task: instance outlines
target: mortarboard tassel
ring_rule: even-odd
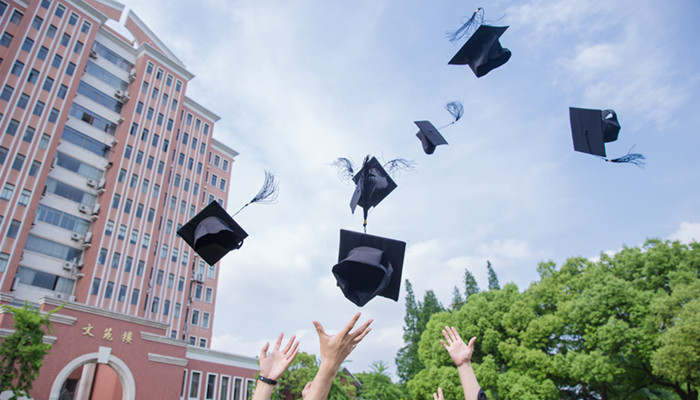
[[[341,157],[336,159],[331,165],[335,166],[338,170],[338,175],[341,180],[346,181],[351,180],[354,176],[354,165],[350,159]]]
[[[474,27],[482,24],[483,20],[483,8],[479,7],[474,12],[470,18],[465,22],[463,24],[457,31],[447,32],[447,36],[450,42],[454,42],[459,40],[468,35]]]
[[[394,159],[387,162],[382,166],[390,175],[394,176],[400,171],[406,171],[414,169],[415,163],[413,160],[409,160],[400,158],[398,159]]]
[[[440,130],[449,126],[457,122],[462,117],[464,113],[464,109],[462,103],[458,101],[452,101],[447,103],[445,107],[450,114],[454,117],[453,121],[437,129]]]
[[[644,168],[645,164],[645,156],[639,153],[631,153],[634,146],[628,151],[628,153],[621,157],[613,159],[605,159],[606,162],[621,163],[630,163],[635,165],[640,168]]]
[[[278,184],[275,180],[274,174],[269,171],[265,170],[265,180],[261,188],[254,198],[240,208],[237,212],[232,215],[233,216],[237,215],[241,210],[251,204],[255,203],[266,204],[270,204],[276,202],[278,195]]]

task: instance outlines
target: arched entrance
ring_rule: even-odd
[[[98,352],[86,354],[76,358],[67,364],[59,373],[56,377],[51,388],[49,400],[60,400],[61,390],[73,371],[88,364],[97,364],[98,368],[102,365],[111,367],[118,377],[121,384],[122,394],[122,400],[135,400],[135,382],[132,374],[127,365],[117,357],[111,354],[111,348],[107,347],[100,347]]]

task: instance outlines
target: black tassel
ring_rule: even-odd
[[[336,159],[331,165],[335,166],[338,170],[337,172],[340,179],[344,181],[350,181],[354,176],[354,165],[352,161],[347,158],[340,157]]]
[[[454,101],[447,103],[445,107],[446,107],[447,111],[455,118],[453,122],[453,123],[456,122],[463,116],[464,112],[464,108],[461,102],[457,101]]]
[[[272,172],[265,170],[265,180],[262,187],[256,195],[247,203],[238,210],[233,216],[237,215],[241,210],[249,205],[254,203],[267,204],[271,204],[277,201],[278,195],[278,184],[275,180],[274,174]]]
[[[466,36],[470,35],[472,30],[482,24],[483,20],[483,8],[479,7],[472,15],[458,30],[446,33],[448,38],[450,42],[454,42],[459,40]]]
[[[413,170],[415,166],[415,162],[413,160],[401,159],[396,159],[386,162],[382,167],[392,176],[401,171],[408,171]]]
[[[608,162],[619,163],[630,163],[635,165],[640,168],[644,168],[645,164],[645,158],[642,154],[636,153],[631,153],[634,146],[628,151],[628,153],[621,157],[613,159],[604,159]]]

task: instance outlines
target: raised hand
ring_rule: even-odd
[[[312,321],[315,327],[319,337],[320,344],[321,358],[322,362],[327,361],[338,368],[348,355],[353,351],[356,346],[371,330],[369,326],[374,320],[368,320],[354,331],[350,332],[362,313],[358,312],[340,332],[335,335],[331,336],[326,333],[322,325],[316,321]]]
[[[444,400],[443,392],[441,388],[439,386],[437,393],[433,393],[433,396],[434,400]]]
[[[474,348],[476,337],[472,337],[468,345],[464,342],[455,328],[446,326],[442,331],[445,340],[439,340],[457,366],[458,367],[466,363],[470,363]]]
[[[260,375],[273,380],[277,380],[282,374],[294,359],[298,353],[298,348],[299,342],[295,340],[297,336],[292,336],[284,348],[280,350],[283,337],[283,333],[280,333],[276,341],[272,351],[268,353],[270,343],[268,341],[262,348],[259,360],[260,370]]]

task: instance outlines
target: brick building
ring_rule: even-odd
[[[44,363],[33,394],[35,398],[57,398],[61,390],[76,395],[68,398],[128,398],[241,399],[252,385],[257,368],[257,360],[210,350],[219,269],[204,262],[176,234],[177,229],[212,200],[226,206],[235,151],[213,137],[218,116],[185,95],[193,74],[136,15],[114,0],[0,0],[0,302],[14,304],[30,301],[47,310],[66,304],[54,319],[53,350]],[[11,333],[12,319],[6,314],[0,315],[0,336]]]

